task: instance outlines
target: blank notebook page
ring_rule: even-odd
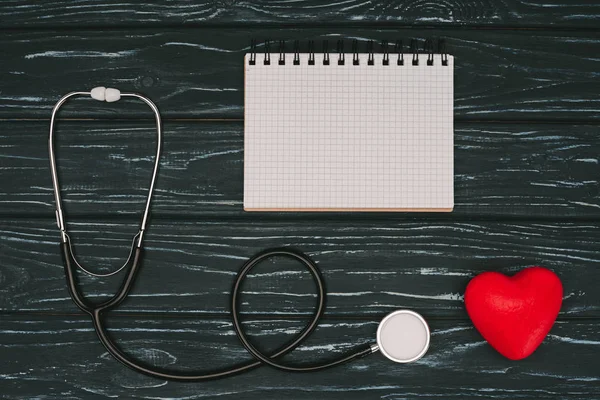
[[[323,65],[323,54],[315,54],[315,65],[308,65],[308,54],[300,54],[300,65],[293,65],[293,54],[286,54],[286,65],[278,65],[279,54],[271,53],[269,66],[263,64],[263,54],[256,55],[256,65],[250,65],[250,53],[245,58],[244,209],[248,211],[451,211],[454,205],[453,174],[453,57],[448,55],[448,65],[443,67],[440,54],[435,54],[433,66],[427,65],[427,54],[419,54],[419,65],[413,67],[410,54],[404,54],[404,65],[396,65],[396,56],[390,55],[389,65],[383,65],[383,54],[374,54],[374,65],[368,65],[368,54],[359,54],[359,65],[353,65],[352,54],[345,54],[345,65],[338,65],[338,54],[331,54],[331,65]]]

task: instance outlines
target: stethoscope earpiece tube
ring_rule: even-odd
[[[48,144],[51,172],[56,209],[55,213],[57,225],[61,233],[62,242],[68,244],[72,262],[80,269],[89,275],[99,277],[108,277],[116,274],[125,269],[132,259],[135,247],[140,248],[142,245],[149,213],[153,193],[157,176],[162,146],[162,120],[157,106],[146,96],[136,93],[121,93],[119,89],[100,87],[93,88],[90,92],[71,92],[60,98],[53,108],[51,116]],[[80,264],[76,259],[67,230],[67,222],[64,216],[54,145],[56,117],[60,109],[69,99],[83,96],[99,101],[114,102],[124,98],[134,98],[142,101],[149,106],[153,113],[155,118],[157,139],[155,159],[147,196],[138,232],[134,235],[129,256],[123,265],[116,270],[103,274],[93,272]]]

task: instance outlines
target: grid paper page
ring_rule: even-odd
[[[337,65],[338,55],[331,53],[331,65],[323,65],[323,54],[315,54],[315,65],[308,65],[308,54],[300,54],[300,65],[293,65],[293,54],[286,54],[285,65],[278,65],[279,53],[270,53],[270,66],[263,63],[264,54],[257,54],[256,65],[249,65],[250,53],[245,58],[244,210],[252,211],[451,211],[454,205],[453,166],[453,57],[448,55],[448,66],[441,66],[441,55],[434,55],[434,66],[427,66],[427,54],[420,54],[418,67],[411,64],[411,54],[404,54],[404,65],[396,66],[396,57],[391,54],[389,66],[382,65],[383,54],[374,54],[374,65],[368,65],[368,54],[359,54],[359,65],[353,65],[351,53],[345,55],[345,65]]]

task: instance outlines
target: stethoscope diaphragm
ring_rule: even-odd
[[[413,362],[419,359],[427,352],[430,342],[430,331],[427,323],[421,315],[413,311],[407,310],[398,310],[387,315],[380,323],[377,332],[377,344],[379,349],[383,355],[394,362],[403,363],[408,363]]]

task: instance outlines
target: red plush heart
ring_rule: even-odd
[[[512,360],[522,359],[532,354],[541,343],[550,330],[559,312],[562,301],[563,289],[560,280],[556,274],[549,270],[541,267],[529,267],[511,277],[495,272],[486,272],[477,276],[470,281],[465,292],[465,302],[467,311],[475,327],[494,349],[506,357]]]

